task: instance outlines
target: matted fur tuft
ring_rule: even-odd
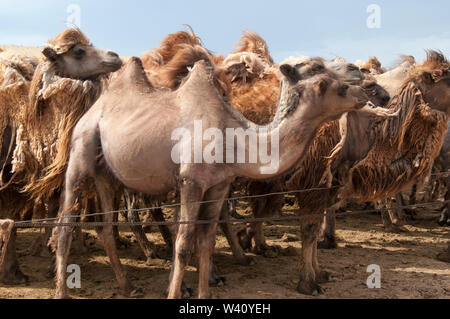
[[[191,33],[182,31],[166,36],[161,43],[159,48],[153,49],[144,54],[141,58],[145,71],[150,82],[153,86],[169,88],[173,90],[177,89],[189,73],[191,69],[197,61],[203,60],[210,66],[214,68],[214,84],[226,101],[231,100],[231,84],[223,69],[220,67],[223,57],[219,56],[214,56],[210,51],[203,47],[200,40],[191,29]]]
[[[279,93],[280,79],[281,75],[270,54],[265,40],[255,33],[247,30],[237,44],[241,46],[222,61],[225,72],[231,81],[232,89],[232,105],[239,111],[249,120],[260,125],[265,125],[270,123],[275,117]]]
[[[62,54],[67,52],[75,45],[80,44],[85,45],[89,45],[90,41],[78,27],[74,26],[65,30],[52,39],[51,39],[46,43],[55,50],[57,54]]]
[[[253,31],[245,30],[243,35],[240,39],[237,44],[238,48],[232,53],[248,52],[252,52],[256,54],[261,59],[268,64],[273,65],[274,63],[273,59],[270,54],[267,43],[263,38]]]
[[[397,116],[377,121],[373,128],[374,142],[367,156],[359,162],[350,170],[348,179],[341,192],[341,198],[355,197],[360,201],[371,201],[380,200],[396,194],[414,183],[423,183],[431,172],[432,165],[441,148],[447,128],[448,117],[445,113],[431,109],[424,100],[420,87],[420,73],[425,70],[432,73],[437,71],[448,72],[448,62],[442,54],[434,51],[429,51],[425,62],[411,70],[410,75],[402,87],[399,94],[392,99],[388,107],[399,112]]]

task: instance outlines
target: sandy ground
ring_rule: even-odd
[[[418,219],[405,226],[408,232],[398,233],[388,233],[383,231],[380,217],[375,214],[340,217],[337,221],[337,232],[339,239],[339,247],[335,250],[319,250],[319,261],[321,266],[332,274],[332,281],[322,285],[326,293],[316,297],[301,295],[295,290],[298,277],[299,253],[301,245],[299,241],[285,243],[281,239],[285,233],[299,236],[299,228],[297,222],[283,222],[276,225],[266,225],[265,232],[269,244],[285,247],[293,246],[298,256],[280,256],[276,258],[267,258],[250,254],[255,259],[256,265],[244,266],[236,264],[225,239],[221,233],[218,234],[214,259],[220,274],[226,277],[226,285],[212,288],[213,298],[414,298],[450,298],[450,264],[436,260],[435,256],[446,248],[450,238],[450,228],[439,227],[436,222],[437,213],[429,210],[418,210]],[[121,294],[108,260],[94,231],[86,231],[88,235],[89,253],[82,256],[71,255],[70,262],[81,266],[81,289],[73,289],[69,291],[73,298],[123,298]],[[120,234],[132,242],[131,247],[119,251],[121,259],[131,279],[135,285],[144,289],[145,298],[164,298],[164,292],[167,286],[169,270],[171,264],[170,260],[156,260],[147,265],[139,248],[131,233],[124,229]],[[50,259],[25,255],[20,257],[21,268],[31,279],[30,283],[16,287],[0,286],[0,298],[52,298],[54,290],[54,281],[44,277]],[[381,266],[381,289],[369,289],[366,284],[368,275],[367,268],[371,263]],[[39,235],[39,230],[26,230],[18,232],[18,250],[25,250]],[[159,253],[168,259],[170,255],[157,231],[148,234],[149,239],[157,244]],[[195,267],[189,266],[185,278],[188,287],[196,288],[197,276]],[[241,229],[243,225],[234,225],[235,229]]]

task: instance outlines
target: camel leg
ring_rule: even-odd
[[[140,246],[143,252],[146,257],[148,262],[153,259],[159,258],[157,255],[154,245],[149,241],[142,227],[140,226],[130,226],[130,227],[136,238],[136,239]],[[126,189],[124,192],[124,196],[126,200],[128,211],[127,219],[131,222],[138,222],[140,221],[138,212],[133,210],[137,207],[135,198],[131,199],[129,192]]]
[[[101,230],[104,247],[109,259],[119,285],[123,292],[126,296],[135,297],[140,293],[131,283],[128,278],[125,270],[124,270],[117,253],[116,240],[115,241],[113,226],[109,225],[110,226],[103,226]],[[102,211],[106,212],[114,210],[114,197],[111,196],[116,193],[110,186],[113,183],[103,176],[96,178],[96,187],[100,202]],[[114,214],[108,214],[103,216],[104,222],[114,222]]]
[[[384,207],[388,208],[388,210],[383,210],[381,213],[384,229],[388,232],[402,232],[407,231],[407,230],[401,227],[398,215],[396,211],[396,209],[392,209],[392,200],[389,198],[382,201]]]
[[[236,234],[232,229],[232,225],[229,223],[220,223],[220,227],[226,238],[232,251],[234,257],[239,264],[244,265],[248,265],[254,263],[254,260],[250,257],[245,255],[244,251],[241,246],[239,242],[238,238]],[[221,220],[229,220],[229,211],[225,202],[221,211]]]
[[[197,250],[199,265],[199,278],[198,295],[199,299],[210,298],[210,292],[209,288],[210,282],[210,273],[212,269],[215,275],[215,268],[212,263],[212,256],[215,245],[217,223],[209,223],[211,224],[198,225],[196,228]],[[218,202],[208,203],[203,205],[200,210],[200,220],[217,221],[219,220],[223,204],[223,201],[216,201]],[[229,183],[224,182],[209,189],[205,196],[205,200],[223,200],[229,192]]]
[[[191,224],[182,224],[177,228],[174,255],[173,271],[169,286],[168,299],[181,298],[181,290],[185,268],[189,261],[192,252],[195,236],[195,225]],[[180,199],[181,203],[180,214],[180,221],[182,222],[199,220],[198,219],[200,204],[196,203],[202,200],[203,196],[203,189],[192,179],[185,178],[181,184],[180,189]]]
[[[8,285],[17,285],[25,283],[29,280],[28,276],[24,275],[20,269],[18,260],[16,252],[16,246],[15,246],[17,234],[17,229],[13,229],[10,236],[9,240],[6,246],[2,247],[7,251],[5,251],[4,260],[0,260],[0,280],[3,284]]]
[[[336,234],[336,218],[335,214],[331,214],[330,212],[324,216],[322,225],[321,230],[321,237],[323,237],[323,239],[319,242],[318,243],[318,248],[325,249],[336,249],[337,247]],[[321,212],[316,212],[314,214],[318,214]]]
[[[309,220],[311,221],[304,221],[301,226],[302,238],[302,259],[300,269],[300,279],[298,284],[297,289],[300,293],[310,295],[317,295],[323,292],[322,288],[318,285],[314,268],[313,263],[314,251],[314,247],[317,243],[317,238],[319,231],[319,221]]]
[[[316,244],[313,244],[313,260],[312,260],[316,278],[318,284],[319,283],[325,283],[329,281],[331,277],[329,273],[326,271],[320,269],[318,261],[318,246],[317,241],[316,239]]]
[[[158,227],[163,238],[167,246],[171,248],[173,247],[172,234],[171,230],[170,229],[167,225],[159,225]],[[154,220],[158,222],[164,222],[165,218],[162,209],[158,208],[159,209],[155,209],[151,210],[151,214]]]

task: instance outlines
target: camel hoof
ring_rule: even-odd
[[[297,288],[297,291],[302,294],[308,295],[317,296],[324,293],[324,290],[316,283],[312,281],[306,282],[308,281],[299,281]]]
[[[320,249],[335,249],[339,246],[337,246],[336,238],[333,236],[325,236],[324,240],[321,241],[317,243],[317,247]]]
[[[183,289],[182,287],[181,294],[181,298],[184,299],[189,299],[193,297],[194,293],[192,288],[190,288],[184,287]]]
[[[128,295],[129,298],[142,298],[144,295],[144,290],[141,288],[135,288],[135,289],[131,291]]]
[[[410,232],[407,229],[401,226],[399,226],[395,224],[391,224],[390,226],[385,226],[384,229],[386,232],[397,233]]]
[[[316,283],[312,281],[306,282],[308,281],[301,281],[303,280],[299,281],[297,288],[297,291],[302,294],[308,295],[317,296],[324,293],[324,290]]]
[[[221,276],[217,276],[216,278],[210,278],[209,282],[209,286],[212,287],[220,287],[224,286],[226,282],[226,278]]]
[[[318,273],[316,273],[316,280],[319,284],[321,283],[325,283],[330,281],[331,279],[331,274],[328,272],[323,270]]]
[[[436,257],[437,260],[444,262],[450,263],[450,257],[449,253],[445,252],[446,253],[439,253]]]
[[[29,277],[21,272],[19,269],[16,269],[13,274],[9,273],[2,276],[1,282],[5,285],[11,286],[24,284],[28,282],[29,282]]]
[[[267,258],[275,258],[279,256],[281,249],[281,247],[279,246],[275,246],[261,245],[260,247],[256,246],[253,248],[253,252],[258,255],[261,255]]]
[[[60,294],[56,293],[53,299],[57,299],[62,300],[62,299],[69,300],[73,298],[69,297],[69,295],[65,294]]]

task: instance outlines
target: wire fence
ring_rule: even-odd
[[[333,215],[344,216],[387,211],[391,210],[406,209],[448,204],[450,200],[442,201],[438,201],[407,205],[401,205],[393,207],[386,207],[346,212],[326,212],[318,214],[301,214],[299,209],[292,209],[284,210],[284,212],[297,212],[296,216],[276,216],[259,218],[255,217],[251,218],[227,218],[216,220],[171,221],[157,221],[95,222],[69,222],[71,220],[83,217],[88,217],[101,216],[119,213],[138,212],[149,211],[159,209],[179,207],[183,205],[198,204],[204,204],[220,202],[229,202],[248,199],[253,199],[281,195],[289,195],[313,191],[332,190],[341,186],[333,186],[331,187],[323,187],[277,192],[255,195],[251,195],[232,197],[221,200],[212,200],[182,203],[167,204],[159,206],[140,208],[128,208],[111,211],[78,215],[71,215],[34,220],[18,221],[14,223],[14,228],[45,228],[62,227],[66,226],[71,227],[83,227],[87,228],[109,226],[162,226],[185,225],[200,225],[216,223],[218,224],[227,223],[247,223],[264,222],[287,221],[296,221],[304,219],[318,218]],[[442,172],[438,173],[433,173],[434,176],[445,175],[449,175],[450,172]],[[62,220],[68,220],[66,223]]]

